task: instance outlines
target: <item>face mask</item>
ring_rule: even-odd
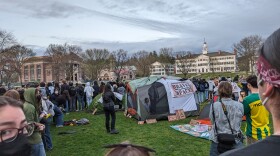
[[[272,95],[273,93],[273,91],[270,95],[263,100],[262,100],[260,96],[261,94],[259,92],[259,97],[262,102],[262,106],[263,104],[264,106]]]
[[[58,91],[55,91],[55,94],[58,94]]]
[[[0,155],[3,156],[12,156],[17,155],[26,156],[30,156],[31,154],[31,145],[29,144],[26,136],[22,134],[18,134],[17,138],[13,141],[8,143],[0,142]]]

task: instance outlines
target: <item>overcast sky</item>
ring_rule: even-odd
[[[132,53],[140,50],[157,51],[161,48],[166,47],[174,48],[174,51],[189,50],[200,54],[204,38],[208,44],[209,51],[215,51],[219,50],[232,51],[232,45],[248,35],[260,35],[264,38],[280,27],[280,0],[61,0],[57,1],[49,0],[0,0],[0,29],[12,32],[20,43],[28,46],[41,54],[49,44],[60,44],[67,43],[81,46],[84,50],[88,48],[106,48],[110,50],[124,49]]]

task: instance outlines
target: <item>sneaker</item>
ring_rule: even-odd
[[[63,127],[63,125],[58,125],[55,127]]]
[[[110,134],[118,134],[119,133],[116,129],[112,129],[114,130],[111,130]]]

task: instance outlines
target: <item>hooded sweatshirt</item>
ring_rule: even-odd
[[[90,82],[87,82],[86,85],[85,90],[84,88],[84,92],[85,92],[87,97],[89,97],[93,95],[94,89],[90,86]]]
[[[25,90],[24,94],[25,102],[23,107],[24,113],[26,117],[27,122],[39,122],[38,111],[37,113],[38,107],[38,103],[35,94],[36,89],[34,88],[30,88],[26,90]],[[28,137],[28,140],[30,144],[37,144],[41,142],[42,142],[40,132],[36,130],[35,129],[32,135]]]

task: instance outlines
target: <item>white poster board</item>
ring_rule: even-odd
[[[187,111],[192,111],[197,110],[196,102],[195,101],[194,94],[192,93],[185,94],[184,96],[178,97],[174,97],[172,96],[172,92],[173,92],[170,84],[172,83],[185,82],[191,87],[193,92],[197,91],[196,90],[196,89],[192,82],[188,80],[184,81],[172,80],[170,80],[161,79],[157,81],[161,83],[165,86],[167,94],[169,105],[169,109],[170,113],[175,113],[175,110],[178,110],[183,109],[185,113]]]

